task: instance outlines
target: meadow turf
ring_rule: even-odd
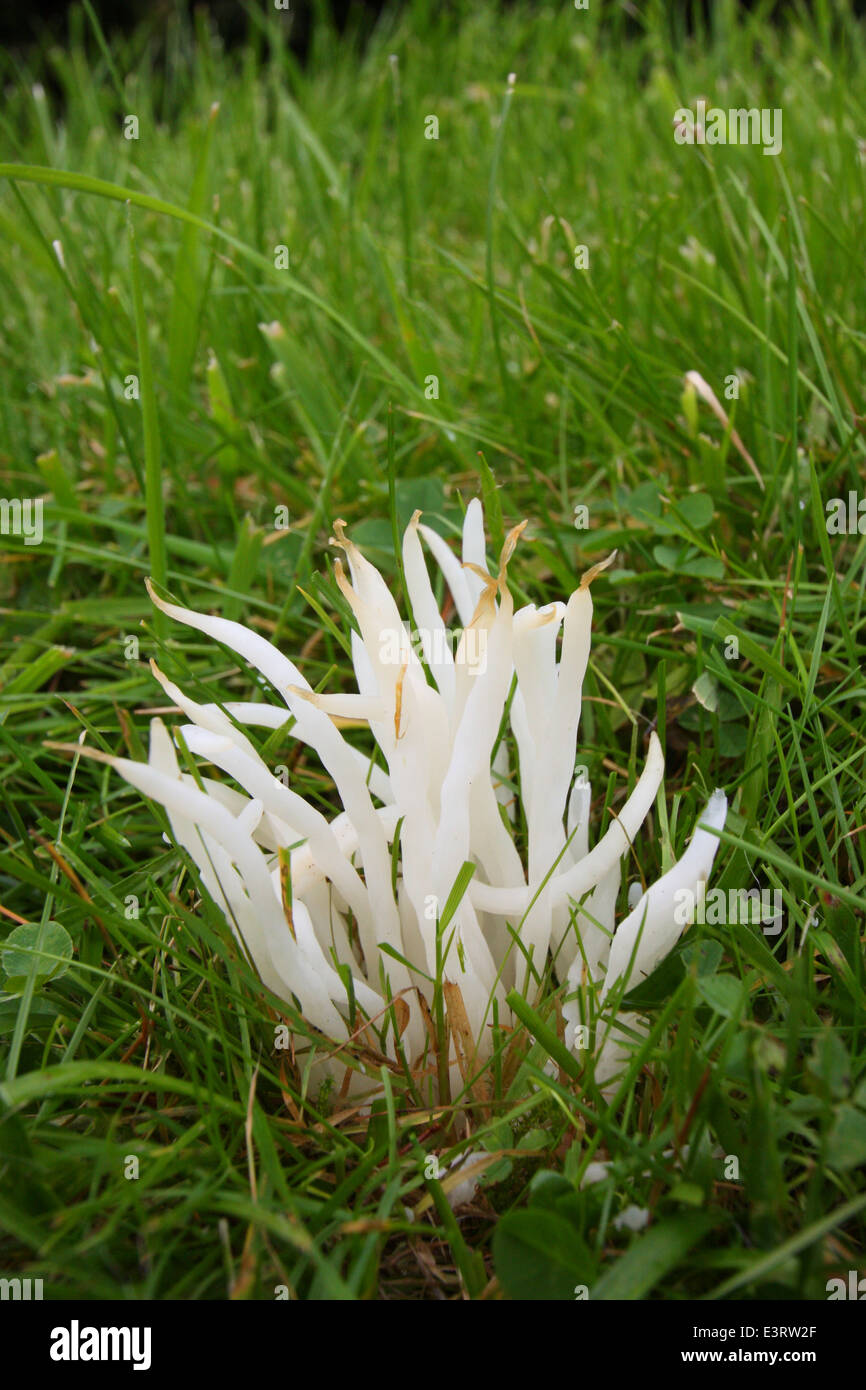
[[[866,535],[827,530],[831,499],[865,498],[866,32],[842,3],[792,11],[783,24],[718,3],[711,30],[668,9],[415,3],[338,35],[321,9],[304,63],[289,48],[290,13],[250,5],[247,41],[227,50],[200,14],[105,37],[87,6],[31,52],[3,57],[0,123],[0,492],[7,501],[44,498],[40,544],[3,525],[0,579],[0,934],[19,933],[0,959],[0,1270],[43,1278],[47,1298],[570,1298],[584,1284],[595,1298],[825,1298],[827,1279],[866,1266],[866,972],[864,968]],[[307,1085],[304,1059],[274,1048],[279,1002],[264,995],[222,918],[164,832],[166,819],[106,768],[45,746],[59,741],[142,758],[150,713],[166,703],[147,666],[153,656],[197,698],[255,698],[258,686],[230,655],[154,613],[143,582],[150,575],[184,603],[244,621],[298,660],[313,685],[348,686],[347,617],[326,544],[336,517],[400,592],[391,541],[414,510],[455,536],[467,501],[483,489],[493,555],[505,529],[530,518],[508,574],[518,602],[565,599],[587,567],[617,548],[618,564],[594,584],[595,628],[578,749],[594,785],[593,834],[607,826],[642,761],[651,725],[667,747],[666,789],[625,875],[651,882],[678,854],[710,790],[724,786],[732,803],[711,883],[781,892],[782,926],[698,924],[638,994],[651,1028],[610,1104],[591,1080],[548,1075],[545,1042],[527,1036],[520,1068],[495,1067],[492,1103],[469,1108],[470,1139],[454,1115],[416,1107],[393,1075],[371,1119]],[[673,115],[703,96],[714,106],[780,109],[784,147],[678,145]],[[331,815],[339,808],[317,760],[262,736],[265,756]],[[468,1147],[491,1156],[476,1199],[453,1213],[435,1172]],[[726,426],[684,378],[697,371],[728,413]],[[634,1234],[616,1218],[630,1205],[652,1210],[651,1225]],[[589,1164],[604,1160],[605,1177],[581,1187]]]

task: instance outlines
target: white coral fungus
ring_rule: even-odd
[[[361,1034],[394,1061],[398,1051],[414,1071],[428,1062],[438,989],[450,1028],[450,1065],[479,1067],[493,1051],[494,1015],[501,1030],[516,1023],[505,997],[515,987],[537,1005],[538,979],[549,979],[548,955],[565,992],[566,1045],[583,1057],[589,1028],[582,1023],[589,995],[599,1010],[595,1079],[609,1083],[628,1058],[627,1037],[640,1029],[636,1015],[606,1016],[604,1004],[644,978],[675,944],[684,928],[673,917],[677,889],[696,890],[710,872],[728,807],[723,791],[713,793],[685,853],[614,928],[623,862],[662,785],[664,755],[654,733],[637,783],[592,849],[588,845],[591,786],[575,765],[582,690],[589,656],[592,610],[590,583],[609,561],[590,569],[567,601],[514,609],[506,567],[525,523],[509,532],[496,573],[487,570],[482,505],[475,499],[466,509],[460,562],[441,536],[413,517],[402,538],[403,571],[421,657],[382,577],[335,522],[335,544],[345,553],[350,578],[337,560],[334,574],[358,624],[351,637],[357,693],[316,695],[296,664],[243,624],[181,608],[149,592],[163,613],[216,639],[264,677],[284,703],[197,704],[153,665],[164,691],[190,721],[180,731],[189,752],[229,780],[181,772],[172,738],[159,718],[152,721],[148,763],[109,759],[121,776],[166,809],[174,838],[196,862],[202,883],[231,925],[265,984],[328,1040],[325,1050],[345,1081],[346,1041]],[[335,785],[343,810],[332,819],[272,773],[243,729],[280,729],[314,750]],[[454,651],[430,581],[422,539],[441,570],[465,632]],[[362,753],[345,739],[339,725],[347,719],[367,724],[379,752]],[[445,924],[443,910],[464,864],[475,868],[467,888]],[[517,787],[526,831],[525,863],[514,841]]]

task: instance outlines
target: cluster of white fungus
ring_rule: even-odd
[[[267,680],[282,703],[195,703],[154,665],[154,675],[188,721],[179,733],[200,767],[218,768],[221,778],[181,771],[174,741],[160,718],[152,721],[148,763],[109,759],[126,780],[166,809],[174,839],[195,861],[203,886],[225,915],[265,985],[320,1032],[344,1080],[346,1056],[338,1049],[368,1021],[392,1059],[398,1045],[413,1068],[429,1057],[429,1016],[437,974],[471,1035],[476,1065],[493,1050],[493,1000],[500,1029],[515,1024],[505,996],[516,987],[536,1006],[539,977],[549,979],[548,957],[564,990],[565,1045],[576,1051],[583,1045],[582,1011],[589,994],[600,1011],[614,986],[617,999],[658,965],[684,931],[674,912],[678,889],[699,893],[710,872],[728,807],[724,792],[713,792],[683,857],[636,902],[617,928],[615,918],[623,862],[662,785],[664,755],[654,733],[637,783],[594,846],[589,848],[590,784],[575,768],[582,692],[589,657],[592,615],[591,581],[608,562],[590,569],[567,601],[514,609],[505,570],[525,522],[508,534],[496,573],[487,569],[482,504],[474,499],[465,513],[461,562],[441,536],[413,517],[403,536],[402,568],[414,626],[404,621],[384,580],[335,522],[335,543],[346,555],[349,578],[337,560],[334,574],[358,625],[350,634],[357,693],[316,694],[295,664],[261,636],[239,623],[178,607],[149,592],[165,614],[216,639]],[[274,775],[243,729],[281,729],[313,750],[331,778],[343,809],[332,819]],[[596,1079],[604,1085],[618,1074],[639,1021],[632,1014],[597,1027]],[[442,572],[464,632],[453,650],[428,573],[422,539]],[[440,913],[465,863],[475,870],[446,928],[440,931]],[[344,738],[345,721],[367,725],[377,748],[364,753]],[[514,840],[518,795],[526,831],[525,861]]]

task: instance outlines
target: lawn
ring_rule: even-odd
[[[666,7],[413,3],[338,32],[320,4],[303,62],[290,46],[291,12],[250,5],[244,42],[227,48],[205,17],[172,12],[126,35],[104,34],[90,6],[71,11],[68,32],[4,59],[0,187],[0,520],[0,936],[14,935],[0,956],[0,1268],[44,1281],[46,1298],[97,1299],[828,1299],[828,1281],[866,1270],[866,972],[863,954],[866,862],[866,503],[863,383],[866,376],[866,30],[844,3],[793,10],[783,22],[720,2],[709,27]],[[153,608],[144,580],[186,606],[242,622],[293,658],[315,689],[352,690],[348,606],[335,580],[332,526],[337,518],[402,599],[394,541],[415,511],[453,542],[471,498],[484,497],[490,554],[527,518],[507,576],[516,605],[568,599],[583,572],[617,550],[616,564],[593,582],[594,628],[578,747],[592,784],[591,834],[602,834],[635,784],[653,728],[666,751],[666,783],[627,863],[622,892],[669,869],[716,786],[730,803],[710,883],[725,893],[758,888],[779,910],[765,925],[710,911],[628,999],[647,1027],[615,1092],[598,1087],[591,1061],[563,1068],[563,993],[549,969],[481,1080],[458,1095],[419,1094],[387,1065],[370,1112],[312,1077],[302,1023],[259,980],[158,807],[71,745],[142,760],[152,714],[179,721],[149,669],[152,657],[198,701],[263,699],[262,683],[243,661]],[[329,818],[341,810],[330,778],[302,745],[254,730],[261,756]],[[777,142],[685,143],[683,115],[705,107],[775,112]],[[470,1202],[458,1205],[448,1165],[470,1153],[480,1176]],[[274,1042],[290,1021],[298,1050]]]

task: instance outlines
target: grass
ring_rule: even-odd
[[[827,533],[826,503],[863,489],[865,33],[842,3],[776,25],[722,3],[687,35],[659,4],[630,19],[614,7],[434,6],[418,0],[367,33],[337,35],[322,12],[303,67],[287,46],[289,15],[250,7],[247,44],[227,53],[201,17],[105,40],[87,8],[71,13],[69,39],[5,60],[0,177],[0,451],[6,499],[44,497],[42,544],[3,535],[0,868],[3,931],[31,926],[0,997],[0,1263],[5,1271],[44,1277],[48,1298],[570,1298],[581,1284],[596,1298],[826,1298],[826,1280],[864,1266],[866,1129],[864,535]],[[436,1173],[467,1146],[446,1115],[413,1107],[390,1075],[371,1121],[309,1087],[304,1060],[274,1048],[277,1002],[266,998],[155,812],[106,768],[45,748],[60,741],[141,757],[147,712],[161,705],[149,657],[196,692],[255,689],[248,672],[154,612],[143,586],[148,574],[187,603],[239,618],[296,654],[314,685],[346,674],[345,608],[329,573],[327,539],[336,516],[399,588],[391,534],[419,506],[447,531],[483,485],[493,532],[531,518],[509,573],[520,601],[567,596],[583,569],[618,547],[620,565],[595,585],[596,626],[580,742],[595,790],[593,830],[607,824],[654,724],[667,747],[667,792],[629,876],[651,880],[680,848],[708,791],[724,785],[732,805],[712,884],[782,892],[783,931],[768,937],[752,926],[698,925],[635,997],[651,1023],[615,1099],[544,1065],[556,1042],[556,1015],[525,1016],[520,1067],[495,1066],[491,1104],[470,1109],[473,1149],[489,1155],[479,1197],[453,1214]],[[703,94],[712,105],[781,108],[784,150],[675,144],[672,115]],[[302,793],[332,807],[329,783],[303,758],[291,770]],[[697,370],[729,412],[727,428],[683,382]],[[633,1234],[615,1220],[631,1204],[653,1212],[649,1229]]]

